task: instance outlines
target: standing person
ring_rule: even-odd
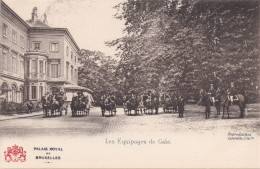
[[[210,84],[210,88],[208,92],[208,94],[209,94],[214,106],[215,106],[215,98],[216,92],[213,85],[214,84]]]
[[[234,97],[236,93],[236,91],[235,87],[234,82],[231,82],[231,85],[229,89],[228,90],[228,95],[230,102],[231,100],[231,105],[233,105]]]
[[[184,97],[181,95],[179,95],[177,103],[178,106],[179,118],[183,118],[184,108],[184,103],[185,105],[184,101]]]
[[[205,92],[201,87],[199,94],[200,94],[200,99],[197,104],[198,105],[200,105],[203,100],[204,97],[206,93]],[[176,98],[177,96],[177,101],[179,97],[177,94]]]

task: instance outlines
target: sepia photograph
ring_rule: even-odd
[[[0,169],[15,168],[260,168],[260,118],[260,57],[259,52],[260,0],[255,0],[0,0]]]

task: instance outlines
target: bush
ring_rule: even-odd
[[[3,114],[14,114],[18,113],[19,114],[24,113],[28,113],[28,112],[26,104],[22,103],[8,102],[1,102],[0,105],[0,113]],[[33,107],[32,112],[39,111],[43,110],[42,109],[42,105],[40,101],[32,101],[33,105]]]

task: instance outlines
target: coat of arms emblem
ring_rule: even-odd
[[[25,162],[26,160],[26,151],[23,150],[23,147],[20,147],[16,145],[15,145],[11,147],[9,147],[8,146],[7,151],[4,152],[5,157],[5,161],[8,162],[19,162],[17,161]]]

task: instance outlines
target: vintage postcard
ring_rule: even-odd
[[[259,49],[259,17],[260,1],[255,0],[90,0],[0,0],[0,152],[0,169],[15,168],[260,168],[260,131]]]

